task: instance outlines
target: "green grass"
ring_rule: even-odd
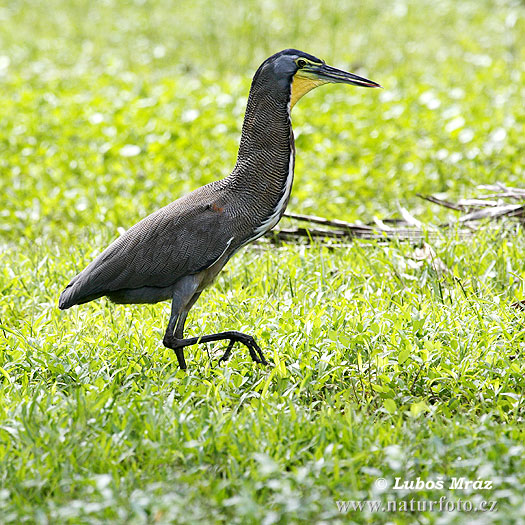
[[[230,363],[218,367],[222,345],[197,346],[187,349],[188,372],[179,371],[173,353],[161,345],[170,305],[116,307],[103,299],[62,313],[56,307],[59,291],[123,228],[196,187],[227,174],[233,166],[251,76],[263,59],[284,47],[298,47],[382,83],[384,91],[327,85],[306,96],[293,111],[298,160],[290,210],[365,222],[397,215],[399,203],[427,223],[438,224],[450,215],[417,198],[416,193],[445,192],[452,198],[474,195],[476,184],[500,182],[523,187],[523,133],[525,126],[525,3],[516,1],[368,2],[241,2],[96,1],[9,2],[0,8],[0,523],[420,523],[524,523],[525,447],[524,361],[525,333],[523,313],[510,305],[525,298],[525,234],[514,222],[485,227],[468,239],[451,232],[427,240],[451,272],[438,274],[429,262],[418,260],[411,244],[356,241],[348,248],[253,245],[235,257],[190,313],[188,333],[199,334],[234,328],[255,334],[274,367],[253,366],[244,348],[236,348]],[[437,500],[497,501],[497,512],[338,512],[336,500]],[[445,488],[413,492],[392,490],[396,476],[404,480],[445,480]],[[446,490],[452,477],[493,481],[491,490]],[[141,148],[136,156],[125,156],[127,144]],[[389,486],[381,492],[376,479],[385,477]]]

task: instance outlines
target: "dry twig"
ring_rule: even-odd
[[[316,226],[284,228],[270,232],[267,238],[272,242],[311,242],[315,240],[323,240],[333,246],[342,245],[333,243],[335,239],[348,242],[356,238],[371,240],[382,240],[386,242],[394,240],[403,240],[420,243],[423,239],[439,236],[439,230],[454,227],[461,236],[472,236],[474,222],[484,219],[493,220],[508,216],[525,220],[525,189],[514,188],[498,183],[493,185],[478,186],[478,190],[488,190],[492,193],[454,202],[432,195],[417,195],[422,199],[463,214],[458,218],[436,227],[432,225],[424,225],[402,206],[398,205],[402,219],[382,219],[374,218],[374,223],[364,224],[353,224],[337,219],[327,219],[322,217],[292,213],[285,214],[286,218]],[[520,201],[520,203],[508,203],[506,200]]]

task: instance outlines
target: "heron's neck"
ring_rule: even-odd
[[[293,177],[294,155],[294,141],[290,115],[290,91],[275,93],[268,87],[252,85],[245,115],[237,161],[232,177],[236,184],[241,183],[248,189],[255,193],[263,206],[270,208],[275,207],[280,201],[284,193],[288,192],[285,205],[286,206]]]

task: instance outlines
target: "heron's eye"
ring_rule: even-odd
[[[307,64],[307,62],[303,59],[298,59],[296,63],[299,68],[302,68],[306,66]]]

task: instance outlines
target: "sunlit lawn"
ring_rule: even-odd
[[[437,274],[430,261],[417,259],[412,244],[356,241],[347,247],[254,244],[235,257],[191,312],[187,328],[192,335],[235,329],[255,334],[273,367],[255,366],[240,346],[226,366],[218,366],[221,344],[188,348],[188,372],[178,370],[174,354],[161,345],[170,305],[115,306],[103,299],[62,313],[56,307],[60,290],[114,237],[150,212],[201,185],[228,174],[233,166],[251,77],[262,60],[280,49],[295,46],[383,84],[383,91],[329,85],[310,94],[293,109],[298,162],[290,210],[362,222],[399,216],[400,204],[425,224],[438,224],[454,215],[419,199],[416,193],[445,193],[450,199],[476,195],[476,185],[498,182],[524,187],[525,4],[516,1],[303,3],[247,2],[69,2],[54,0],[50,2],[10,2],[0,8],[0,523],[415,523],[524,523],[525,508],[524,347],[523,312],[510,305],[524,299],[525,237],[517,222],[488,224],[468,239],[453,231],[429,235],[427,240],[449,270]],[[495,512],[339,512],[336,500],[437,500],[497,501]],[[444,489],[393,490],[396,476],[404,480],[445,480]],[[489,490],[447,490],[453,477],[493,482]]]

